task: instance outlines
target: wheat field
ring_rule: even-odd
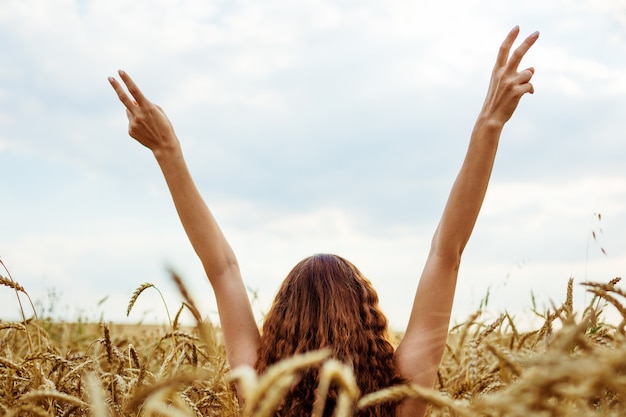
[[[90,416],[94,417],[133,416],[197,417],[204,416],[271,416],[302,368],[320,366],[320,379],[314,416],[321,416],[326,393],[333,384],[340,389],[334,416],[344,417],[378,403],[410,396],[421,398],[429,403],[428,416],[564,416],[626,416],[626,349],[623,338],[626,321],[625,292],[618,286],[619,278],[603,283],[583,283],[594,299],[581,310],[575,311],[572,298],[572,279],[564,291],[564,303],[539,314],[543,324],[533,331],[518,332],[513,318],[505,313],[493,322],[483,322],[480,310],[450,331],[446,350],[433,390],[405,384],[361,396],[348,366],[330,358],[327,351],[315,351],[279,362],[260,376],[248,368],[229,369],[219,328],[202,318],[180,279],[172,274],[185,301],[168,326],[123,326],[110,324],[60,323],[37,317],[27,292],[17,281],[0,275],[3,291],[14,291],[31,304],[33,317],[27,318],[20,300],[20,306],[24,319],[20,322],[0,322],[0,416]],[[601,321],[603,308],[615,308],[623,319],[618,325]],[[182,310],[189,310],[196,320],[196,327],[181,327],[179,320]],[[154,286],[148,283],[141,285],[129,299],[129,313],[143,291]],[[241,407],[234,394],[234,383],[240,384],[245,401]]]

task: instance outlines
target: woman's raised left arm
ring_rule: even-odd
[[[395,354],[395,361],[401,375],[414,383],[430,388],[433,384],[445,347],[458,272],[463,251],[470,237],[485,196],[503,126],[511,117],[523,95],[535,92],[530,81],[535,71],[532,67],[519,71],[518,67],[523,57],[538,38],[538,32],[529,35],[509,58],[509,52],[519,32],[519,28],[515,26],[501,45],[493,71],[486,99],[474,127],[465,159],[454,183],[440,221],[433,237],[429,254],[419,282],[406,332]],[[425,403],[415,400],[405,400],[399,410],[400,415],[421,416],[425,411]]]

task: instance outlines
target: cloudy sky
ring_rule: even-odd
[[[535,95],[525,97],[503,135],[488,195],[463,261],[454,309],[455,321],[474,311],[489,290],[489,309],[525,315],[531,306],[531,291],[541,306],[563,300],[567,279],[605,281],[625,274],[626,252],[626,3],[613,0],[570,0],[509,2],[477,0],[412,1],[162,0],[157,1],[3,0],[0,6],[0,258],[17,281],[59,319],[166,322],[166,313],[156,291],[145,291],[126,320],[126,306],[133,291],[144,282],[154,283],[163,293],[172,315],[181,303],[167,271],[170,266],[181,274],[207,315],[214,317],[215,305],[210,287],[177,219],[160,172],[149,151],[127,136],[126,114],[106,80],[120,68],[130,73],[150,99],[163,106],[174,124],[199,187],[237,253],[259,317],[265,311],[284,276],[299,259],[317,252],[335,252],[353,261],[374,283],[393,328],[403,329],[432,234],[465,151],[473,122],[481,105],[497,49],[507,32],[518,23],[524,36],[538,29],[542,35],[521,65],[535,67]],[[0,320],[19,318],[16,294],[4,286],[0,290]],[[582,310],[585,295],[578,287],[576,305]]]

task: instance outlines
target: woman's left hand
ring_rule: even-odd
[[[519,64],[526,53],[538,38],[540,32],[535,32],[528,36],[509,58],[509,53],[513,43],[519,34],[519,27],[515,26],[509,33],[501,45],[492,74],[487,96],[480,115],[487,121],[495,123],[500,126],[504,125],[511,117],[523,95],[527,93],[534,94],[534,88],[530,81],[535,71],[533,66],[518,72]]]

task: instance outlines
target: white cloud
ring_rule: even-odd
[[[579,97],[584,96],[623,96],[626,92],[626,61],[619,67],[614,66],[601,62],[596,58],[573,55],[572,51],[568,51],[557,45],[552,43],[538,48],[534,62],[541,62],[541,82],[539,86],[549,91],[555,89],[559,92],[569,96]]]

